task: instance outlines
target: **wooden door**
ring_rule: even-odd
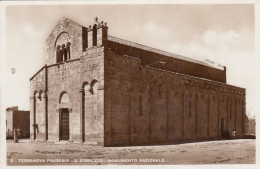
[[[68,109],[61,109],[60,116],[60,140],[69,140],[69,113]]]

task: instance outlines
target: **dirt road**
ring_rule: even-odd
[[[46,142],[31,142],[23,140],[19,143],[14,143],[11,141],[7,141],[7,165],[55,165],[59,164],[66,165],[80,165],[125,164],[135,165],[138,164],[217,164],[255,164],[255,139],[239,139],[237,140],[210,141],[206,142],[190,143],[171,145],[147,146],[119,147],[105,147],[81,144],[71,144],[60,143],[58,144]]]

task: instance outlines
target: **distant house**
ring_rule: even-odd
[[[6,109],[6,138],[12,138],[13,136],[13,130],[16,129],[20,129],[19,136],[22,138],[30,138],[30,111],[24,111],[18,110],[18,106],[13,106],[15,107],[10,107]]]

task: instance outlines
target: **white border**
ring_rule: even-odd
[[[91,0],[87,1],[27,1],[0,1],[0,23],[1,27],[0,32],[0,96],[1,94],[0,103],[1,112],[0,116],[1,120],[0,131],[1,142],[0,149],[0,168],[36,168],[34,167],[41,168],[73,168],[106,168],[110,169],[119,168],[149,168],[149,169],[161,167],[162,168],[181,168],[179,169],[188,168],[222,168],[251,169],[255,168],[260,169],[259,160],[259,153],[260,149],[257,139],[256,142],[256,164],[245,165],[239,164],[230,164],[202,165],[119,165],[115,166],[105,165],[97,166],[81,165],[83,166],[78,165],[72,166],[73,165],[65,166],[6,166],[6,152],[5,129],[5,124],[6,114],[4,109],[2,106],[5,102],[4,98],[2,97],[5,92],[4,79],[5,75],[3,71],[5,68],[6,53],[5,34],[5,10],[7,6],[14,5],[70,5],[93,4],[255,4],[255,56],[257,61],[255,65],[257,69],[256,76],[256,83],[255,88],[258,95],[260,95],[260,82],[259,78],[260,72],[260,50],[259,52],[260,44],[260,22],[259,24],[260,16],[260,0],[195,0],[135,0],[130,1],[114,0],[100,0],[98,1]],[[258,115],[256,115],[256,135],[259,136],[259,123],[257,119]],[[259,100],[255,100],[258,104],[257,110],[260,112],[260,107]]]

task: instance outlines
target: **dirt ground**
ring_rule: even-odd
[[[105,147],[82,144],[65,143],[35,142],[31,142],[28,140],[22,140],[18,143],[13,143],[13,141],[7,141],[7,165],[83,165],[91,165],[114,164],[132,165],[141,164],[161,164],[219,164],[255,164],[255,139],[239,139],[237,140],[230,140],[212,141],[169,145],[149,146],[116,147]]]

